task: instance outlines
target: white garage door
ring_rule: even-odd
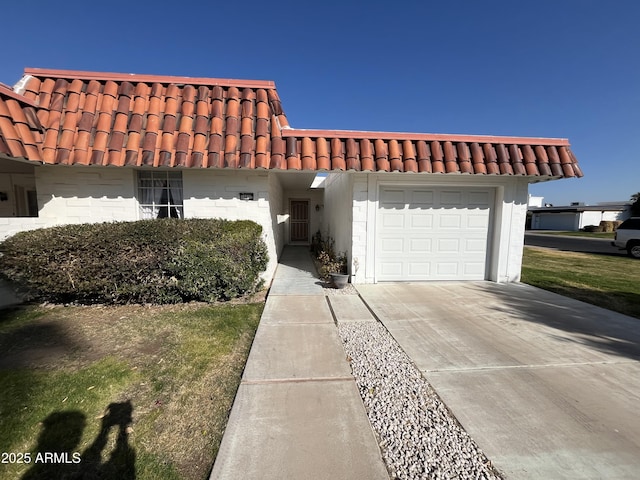
[[[376,281],[463,280],[484,280],[485,276],[489,227],[494,199],[494,189],[458,188],[429,188],[384,186],[380,188],[379,207],[376,224]]]

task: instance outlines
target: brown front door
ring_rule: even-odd
[[[309,242],[309,202],[306,200],[290,200],[290,242]]]

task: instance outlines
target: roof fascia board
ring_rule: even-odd
[[[35,68],[25,68],[24,74],[39,77],[48,77],[69,79],[92,80],[105,81],[109,80],[114,81],[124,81],[148,83],[181,84],[194,85],[218,86],[223,86],[243,88],[260,88],[275,89],[275,82],[267,80],[249,80],[194,77],[168,76],[137,74],[102,72],[76,71],[72,70],[55,70]]]
[[[43,108],[33,101],[16,92],[12,89],[4,85],[0,84],[0,95],[3,95],[9,97],[26,105],[31,106],[35,108]]]
[[[0,153],[0,159],[10,161],[14,161],[14,162],[36,166],[44,165],[44,162],[39,160],[30,160],[26,158],[22,157],[14,157],[4,153]]]
[[[290,129],[282,129],[282,137],[345,138],[361,139],[404,140],[446,141],[459,142],[496,143],[526,145],[539,145],[570,146],[568,139],[558,138],[494,136],[447,134],[410,133],[396,132],[383,132],[340,130]]]

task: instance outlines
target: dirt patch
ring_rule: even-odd
[[[47,315],[42,318],[37,319],[24,326],[5,332],[0,333],[0,369],[29,368],[48,368],[57,367],[73,358],[82,348],[78,337],[62,319]]]
[[[200,302],[193,302],[185,304],[165,305],[139,305],[111,306],[107,305],[73,306],[72,313],[62,305],[43,304],[44,315],[32,321],[25,327],[0,333],[0,369],[29,368],[47,369],[52,368],[74,369],[81,368],[108,355],[128,358],[134,366],[157,359],[161,356],[164,344],[173,340],[170,332],[164,337],[150,324],[144,325],[150,315],[190,311],[213,305]],[[218,304],[223,305],[235,305],[265,302],[267,290],[261,290],[253,295]],[[21,309],[0,310],[0,316],[20,315]]]

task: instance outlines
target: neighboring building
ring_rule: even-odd
[[[543,203],[544,197],[539,196],[535,196],[529,195],[528,200],[528,207],[542,207]]]
[[[336,250],[347,252],[353,283],[405,280],[469,280],[518,281],[520,274],[529,183],[583,176],[566,139],[380,132],[293,129],[286,118],[273,82],[29,69],[14,89],[0,86],[0,197],[0,239],[22,230],[71,223],[142,219],[166,216],[250,219],[262,225],[271,260],[264,279],[270,281],[284,244],[308,244],[317,230],[334,237]]]
[[[630,206],[630,202],[612,202],[600,203],[593,205],[586,205],[582,203],[576,202],[568,206],[555,206],[532,208],[529,209],[532,215],[531,224],[532,229],[539,230],[578,231],[588,226],[594,225],[598,226],[601,221],[623,221],[631,216]]]

